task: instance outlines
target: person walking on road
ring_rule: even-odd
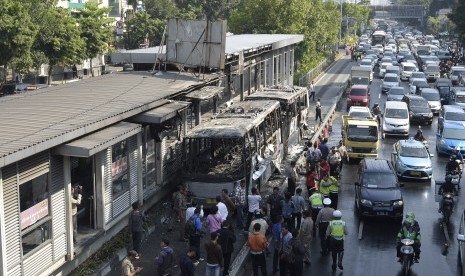
[[[338,202],[338,198],[339,190],[340,186],[338,181],[335,177],[331,176],[329,179],[329,185],[330,183],[329,190],[329,197],[331,200],[331,206],[333,209],[337,209]]]
[[[294,262],[289,264],[289,275],[294,276],[303,276],[303,262],[306,250],[300,239],[298,238],[299,234],[299,230],[295,228],[292,232],[293,237],[290,241],[290,242],[294,256]]]
[[[272,228],[272,233],[273,241],[272,239],[273,247],[273,273],[275,273],[279,271],[279,257],[281,246],[281,241],[282,225],[284,222],[283,216],[279,215],[274,218]]]
[[[218,240],[219,234],[216,232],[212,233],[211,232],[211,237],[210,241],[205,244],[206,254],[206,269],[205,276],[219,276],[220,274],[221,267],[223,267],[224,260],[223,259],[223,255],[221,247],[218,243]]]
[[[251,191],[252,194],[250,194],[247,196],[248,204],[248,214],[246,226],[246,229],[249,229],[253,216],[256,210],[258,210],[260,205],[260,202],[262,199],[261,195],[258,194],[258,191],[256,187],[253,187]]]
[[[244,209],[246,206],[246,193],[245,186],[246,182],[244,178],[236,187],[235,192],[235,198],[236,224],[237,228],[241,230],[245,228],[244,221]]]
[[[122,275],[125,276],[134,276],[138,275],[141,271],[143,267],[134,267],[133,262],[134,261],[139,258],[138,252],[134,251],[136,250],[131,250],[130,252],[129,250],[127,257],[123,259],[122,264]]]
[[[319,252],[323,255],[328,255],[329,253],[329,246],[328,241],[326,238],[326,231],[330,221],[333,219],[333,212],[335,211],[331,206],[331,201],[328,197],[323,200],[324,207],[318,214],[317,218],[315,222],[316,227],[316,231],[318,234],[320,238],[321,246],[321,252]]]
[[[187,251],[187,253],[181,255],[179,261],[179,265],[181,272],[180,276],[195,276],[195,271],[196,265],[199,263],[194,263],[193,260],[195,257],[196,253],[196,249],[193,247],[189,247]]]
[[[289,230],[291,230],[295,228],[295,225],[293,224],[292,215],[293,211],[295,208],[295,207],[291,199],[291,196],[289,192],[286,192],[285,195],[284,200],[281,201],[282,215],[284,219],[285,222],[289,228]]]
[[[306,200],[302,197],[301,192],[302,194],[302,189],[297,187],[296,192],[296,193],[291,199],[294,205],[294,209],[292,213],[292,223],[295,225],[296,222],[296,229],[300,229],[302,217],[302,212],[307,209]]]
[[[249,228],[249,233],[253,233],[254,231],[254,230],[253,226],[257,223],[261,225],[260,232],[265,236],[268,229],[268,224],[266,220],[262,217],[262,213],[260,209],[259,209],[255,211],[254,217]]]
[[[273,188],[273,193],[268,197],[267,204],[267,215],[272,221],[276,221],[278,217],[282,216],[282,213],[281,202],[284,198],[280,195],[278,186]]]
[[[212,206],[210,214],[208,215],[206,219],[206,223],[208,227],[210,233],[213,233],[217,231],[221,228],[221,224],[223,221],[222,217],[221,216],[218,211],[218,207],[216,206]]]
[[[176,212],[177,216],[177,220],[180,224],[179,229],[179,234],[180,232],[179,239],[181,241],[185,241],[185,232],[184,234],[185,224],[186,218],[184,217],[185,215],[186,205],[185,188],[181,185],[177,186],[177,190],[173,195],[173,210]]]
[[[287,169],[286,172],[288,183],[287,191],[293,196],[294,195],[298,179],[298,175],[296,165],[296,161],[292,161],[291,160],[290,165]]]
[[[193,200],[191,204],[191,206],[186,209],[186,213],[185,218],[186,216],[186,222],[191,218],[195,211],[195,209],[199,208],[200,210],[199,217],[202,218],[204,217],[204,214],[203,205],[198,204],[197,201]]]
[[[225,276],[229,275],[229,269],[231,260],[231,256],[234,250],[234,243],[236,242],[236,238],[235,233],[234,233],[228,220],[227,220],[223,222],[221,229],[216,232],[219,234],[218,243],[221,247],[223,255],[224,264],[223,275]]]
[[[348,235],[346,223],[342,219],[342,212],[336,209],[333,213],[333,219],[330,223],[326,231],[326,235],[329,239],[330,245],[330,250],[332,254],[332,270],[335,271],[336,269],[336,260],[338,265],[339,269],[343,270],[342,261],[344,253],[344,235]]]
[[[251,259],[252,259],[253,273],[254,276],[258,276],[258,268],[260,267],[262,276],[267,276],[266,259],[265,255],[265,251],[268,245],[266,238],[261,232],[261,226],[258,222],[253,225],[253,232],[248,235],[247,245],[250,249]]]
[[[156,259],[157,269],[157,275],[160,276],[168,276],[172,275],[172,269],[174,265],[174,253],[173,248],[169,247],[170,241],[164,238],[160,243],[161,249],[160,253]]]
[[[310,96],[309,97],[309,101],[310,99],[311,97],[313,102],[314,100],[315,102],[315,90],[314,81],[312,81],[309,87]]]
[[[222,202],[222,198],[221,196],[217,196],[216,198],[217,204],[216,206],[218,207],[218,213],[221,215],[222,221],[226,221],[229,216],[229,213],[228,208],[224,202]]]
[[[226,205],[228,214],[227,216],[227,220],[231,220],[235,210],[235,205],[230,198],[228,189],[222,189],[222,195],[221,193],[222,201],[225,205]]]
[[[310,203],[311,214],[313,222],[315,222],[319,212],[320,212],[323,207],[323,199],[324,199],[320,192],[316,189],[314,188],[310,190],[309,205]]]
[[[316,103],[316,114],[315,121],[318,121],[319,118],[320,122],[321,123],[322,123],[321,110],[321,102],[319,97]]]
[[[300,229],[299,238],[302,244],[305,249],[304,262],[307,266],[311,264],[311,245],[313,238],[314,223],[311,216],[311,211],[307,210],[306,209],[303,213],[304,221],[303,219],[301,227]]]
[[[321,194],[324,198],[329,198],[330,191],[329,187],[331,186],[330,182],[330,178],[329,175],[326,175],[320,180],[319,185],[319,189],[318,189]]]
[[[289,271],[290,264],[285,260],[285,251],[288,247],[289,243],[293,237],[291,233],[287,224],[283,222],[282,227],[282,231],[280,241],[281,241],[280,252],[280,260],[279,264],[280,270],[280,276],[286,276]]]
[[[131,216],[130,222],[130,226],[133,244],[133,250],[134,250],[139,253],[141,249],[142,240],[143,240],[145,234],[144,223],[146,222],[146,218],[143,211],[139,209],[139,202],[135,201],[132,205],[133,210]]]
[[[189,245],[197,250],[194,252],[196,253],[195,258],[197,260],[202,260],[200,254],[200,242],[202,234],[202,224],[200,218],[201,213],[201,209],[200,208],[196,208],[193,215],[188,219],[193,221],[194,227],[192,233],[187,233],[189,236]]]

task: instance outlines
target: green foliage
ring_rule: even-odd
[[[448,15],[449,19],[456,25],[456,30],[458,33],[462,42],[465,43],[465,0],[458,0],[452,10],[452,13]]]
[[[164,20],[177,17],[178,13],[178,9],[174,1],[172,0],[146,0],[144,4],[145,6],[145,11],[149,14],[151,18],[155,18],[160,20]]]
[[[84,52],[86,58],[92,59],[105,52],[108,47],[108,43],[110,43],[113,37],[112,29],[109,27],[113,20],[113,19],[106,17],[110,9],[108,8],[99,8],[97,2],[86,2],[85,7],[80,10],[81,14],[81,18],[79,18],[79,23],[81,31],[81,36],[85,42]]]
[[[137,12],[135,16],[126,22],[127,29],[127,33],[125,39],[126,48],[131,49],[138,48],[141,43],[143,43],[145,38],[148,38],[152,46],[157,45],[160,43],[166,22],[164,20],[156,19],[151,19],[149,14],[145,12]]]
[[[32,64],[32,59],[30,56],[30,50],[37,32],[37,29],[34,25],[29,15],[26,7],[20,1],[12,0],[0,0],[0,65],[7,65],[11,64],[17,66],[17,71],[22,72],[26,71]]]

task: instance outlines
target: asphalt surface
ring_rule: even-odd
[[[339,207],[347,224],[349,234],[345,239],[345,253],[343,262],[344,270],[331,271],[331,257],[320,255],[319,239],[314,239],[312,247],[312,261],[311,266],[304,266],[304,275],[361,275],[375,275],[379,276],[390,275],[401,275],[401,265],[397,262],[395,246],[397,233],[400,225],[391,220],[385,219],[369,219],[359,220],[354,211],[354,183],[357,177],[357,163],[343,165],[341,181],[342,188],[339,197]],[[456,238],[461,214],[465,207],[464,194],[465,189],[459,190],[459,196],[455,198],[456,203],[449,228],[444,232],[440,222],[441,215],[437,212],[438,204],[435,200],[435,186],[434,181],[401,181],[404,185],[401,189],[405,203],[404,214],[410,211],[414,212],[421,228],[422,252],[420,262],[412,266],[410,275],[458,275],[460,271],[457,260],[458,244]],[[431,126],[422,126],[424,136],[428,139],[433,162],[433,179],[443,179],[445,171],[446,157],[438,157],[435,150],[437,123],[436,115]],[[346,113],[346,98],[342,97],[333,126],[333,131],[329,137],[329,143],[334,146],[341,138],[341,115]],[[371,86],[371,104],[378,102],[383,108],[387,96],[381,93],[381,86],[382,80],[376,77]],[[399,139],[388,137],[382,141],[379,153],[379,158],[390,159],[393,144]],[[250,261],[245,267],[244,275],[252,275]],[[271,276],[272,266],[272,258],[268,257],[267,262],[268,271]],[[410,130],[411,137],[416,133],[417,125],[411,125]],[[450,240],[448,251],[443,250],[446,239]],[[402,86],[408,88],[407,82],[402,82]],[[349,64],[347,70],[351,70]]]

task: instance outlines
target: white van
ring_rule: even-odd
[[[402,62],[400,65],[400,76],[401,80],[409,80],[410,77],[412,73],[418,71],[418,70],[417,66],[413,63],[409,62]]]
[[[409,113],[408,108],[406,103],[401,101],[387,101],[385,104],[385,108],[383,116],[383,129],[382,134],[383,140],[387,135],[400,136],[407,136],[408,138],[410,125],[409,118]]]

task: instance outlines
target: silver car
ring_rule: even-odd
[[[400,86],[400,79],[396,74],[390,73],[386,73],[388,74],[385,74],[382,85],[382,91],[383,93],[387,93],[391,88],[396,86]]]
[[[420,95],[427,100],[432,112],[435,114],[439,114],[439,113],[441,109],[441,105],[439,92],[437,89],[431,88],[425,88],[421,90]]]
[[[387,97],[387,101],[401,101],[403,97],[405,94],[405,88],[400,86],[396,86],[398,87],[392,87],[389,91]]]

